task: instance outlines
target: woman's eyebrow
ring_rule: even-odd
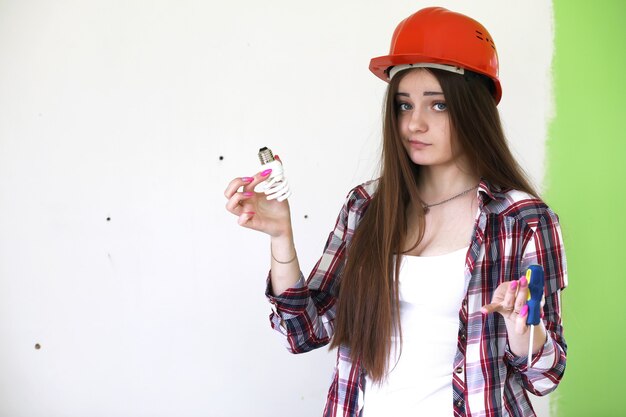
[[[423,95],[426,96],[443,95],[443,92],[431,91],[424,91]],[[399,96],[410,97],[410,94],[402,92],[398,92],[397,91],[396,96]]]

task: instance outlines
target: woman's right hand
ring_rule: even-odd
[[[231,181],[225,191],[225,196],[228,200],[226,205],[226,209],[238,217],[238,224],[244,227],[263,232],[273,237],[280,237],[285,236],[291,233],[291,223],[289,206],[287,200],[280,202],[273,200],[267,200],[265,193],[256,193],[254,189],[256,185],[266,180],[271,172],[264,171],[258,173],[253,177],[246,177],[236,178]],[[242,187],[242,191],[237,191]]]

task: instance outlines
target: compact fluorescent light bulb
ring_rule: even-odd
[[[278,201],[283,201],[291,195],[291,191],[287,180],[284,174],[284,170],[281,162],[275,159],[271,150],[266,147],[264,147],[259,150],[258,155],[261,165],[261,170],[271,169],[272,171],[266,180],[258,184],[255,188],[255,192],[262,192],[266,194],[268,200],[276,199]]]

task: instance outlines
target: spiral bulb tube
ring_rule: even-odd
[[[284,174],[284,170],[281,162],[275,159],[271,150],[266,147],[264,147],[259,150],[258,155],[263,170],[271,169],[272,171],[266,180],[258,184],[255,188],[255,192],[262,192],[266,194],[267,201],[275,199],[280,202],[286,200],[291,194],[288,182]]]

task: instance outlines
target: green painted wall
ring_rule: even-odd
[[[626,90],[626,0],[554,0],[555,54],[553,71],[556,114],[550,128],[547,149],[546,200],[560,215],[568,257],[569,285],[563,296],[565,336],[569,346],[567,367],[564,379],[551,400],[551,415],[561,417],[601,417],[626,416],[626,385],[623,381],[626,370]]]

